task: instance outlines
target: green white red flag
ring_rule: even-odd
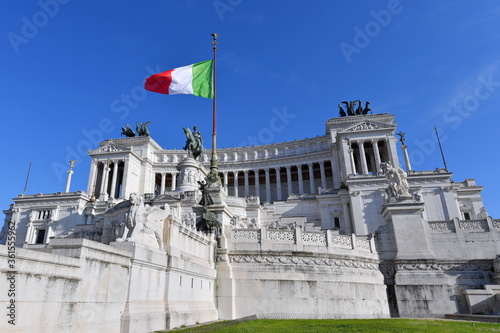
[[[177,94],[191,94],[207,98],[214,98],[213,87],[212,67],[213,60],[206,61],[186,66],[155,74],[148,78],[146,80],[144,88],[150,91],[159,93],[172,95]]]

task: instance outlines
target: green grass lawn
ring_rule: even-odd
[[[478,323],[442,320],[424,320],[402,319],[351,319],[349,320],[253,320],[239,323],[229,322],[219,322],[208,325],[187,329],[179,329],[179,331],[190,333],[201,332],[226,332],[230,333],[255,332],[289,333],[312,332],[339,332],[360,333],[385,332],[389,333],[420,332],[430,333],[435,332],[443,333],[450,332],[456,333],[483,332],[500,332],[500,324]]]

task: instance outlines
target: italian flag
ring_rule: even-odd
[[[155,74],[148,78],[146,80],[144,88],[150,91],[159,93],[172,95],[177,94],[191,94],[207,98],[213,98],[212,69],[212,64],[213,60],[206,61],[186,66],[166,71],[161,73]]]

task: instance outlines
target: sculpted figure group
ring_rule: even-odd
[[[125,127],[121,127],[122,133],[121,131],[121,135],[128,137],[135,137],[136,135],[141,136],[150,136],[150,133],[147,127],[151,122],[147,121],[149,122],[141,123],[143,122],[137,122],[136,125],[136,132],[133,131],[129,124],[125,124],[127,125]]]
[[[381,162],[381,168],[386,178],[389,182],[389,188],[391,196],[398,200],[411,196],[409,194],[409,186],[407,180],[407,175],[405,171],[399,167],[397,168],[393,167],[390,162]]]
[[[343,108],[341,104],[338,105],[339,109],[339,113],[340,117],[352,116],[357,115],[366,115],[371,110],[370,106],[369,108],[370,102],[366,101],[364,109],[360,100],[356,100],[354,101],[342,101],[341,103],[345,104],[346,110],[346,112]],[[358,107],[356,109],[356,103],[358,103]]]

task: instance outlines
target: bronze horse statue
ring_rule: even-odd
[[[187,150],[192,153],[194,159],[196,160],[201,154],[204,150],[201,140],[200,140],[196,138],[188,127],[184,127],[183,129],[186,136],[187,137],[186,144],[182,149]]]

